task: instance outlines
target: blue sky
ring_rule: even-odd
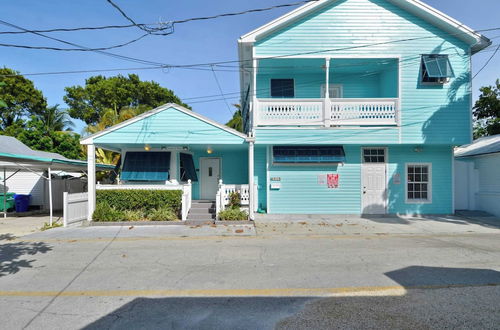
[[[169,36],[150,36],[132,45],[112,51],[119,54],[168,64],[201,63],[237,59],[237,39],[242,35],[292,9],[287,8],[214,20],[188,23],[177,26],[174,34]],[[0,18],[29,29],[128,24],[126,20],[104,0],[69,1],[65,0],[40,1],[36,0],[2,1]],[[295,0],[255,0],[251,1],[217,0],[210,1],[192,0],[175,1],[157,0],[140,1],[124,0],[114,0],[139,23],[151,23],[224,13],[293,2]],[[29,50],[1,47],[0,52],[0,64],[24,73],[77,70],[139,67],[140,65],[88,52],[60,52],[45,50]],[[217,121],[225,123],[232,115],[223,100],[196,103],[188,98],[220,94],[212,71],[173,69],[163,70],[129,71],[138,74],[144,80],[154,80],[171,89],[196,111]],[[499,27],[500,0],[423,0],[428,4],[469,26],[477,30]],[[51,33],[52,36],[91,47],[100,47],[124,42],[139,36],[141,32],[136,28],[90,32]],[[97,73],[72,74],[29,77],[47,98],[50,105],[58,103],[65,107],[63,100],[65,86],[83,85],[85,79]],[[479,95],[478,87],[491,84],[500,76],[500,51],[484,71],[474,80],[474,99]],[[61,47],[65,45],[31,35],[1,35],[0,42],[8,43]],[[233,93],[239,90],[238,72],[216,72],[224,93]],[[493,52],[473,56],[473,72],[477,72]],[[500,30],[485,33],[497,45],[500,41]],[[235,98],[227,99],[231,103],[238,103],[238,96],[234,94]],[[78,133],[83,127],[83,123],[77,123]],[[110,76],[119,72],[107,72],[102,74]],[[1,26],[0,30],[7,31],[7,27]]]

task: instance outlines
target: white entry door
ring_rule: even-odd
[[[215,200],[216,195],[218,188],[218,182],[221,176],[220,173],[220,158],[201,158],[200,161],[200,188],[201,190],[200,195],[201,199],[208,200]]]
[[[362,177],[362,214],[385,214],[387,205],[387,191],[386,168],[386,148],[363,148]]]

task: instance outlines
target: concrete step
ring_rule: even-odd
[[[189,212],[189,214],[215,214],[216,211],[215,208],[191,208]]]
[[[187,217],[187,220],[198,220],[215,219],[215,214],[193,214],[189,213]]]

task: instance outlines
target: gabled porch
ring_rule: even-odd
[[[89,164],[89,199],[94,199],[88,203],[95,208],[95,190],[137,189],[156,190],[182,190],[182,203],[181,220],[189,219],[189,213],[194,201],[201,200],[217,202],[225,192],[225,185],[245,187],[244,191],[249,191],[248,187],[253,178],[253,168],[248,160],[253,159],[253,141],[249,141],[245,135],[210,120],[191,111],[175,105],[166,105],[137,117],[83,140],[82,144],[87,144]],[[91,184],[95,179],[95,151],[96,147],[120,153],[120,162],[116,168],[117,176],[113,182]],[[249,217],[253,217],[254,208],[249,208]],[[245,198],[249,200],[254,198],[253,193]],[[92,215],[93,209],[89,213],[89,221]]]

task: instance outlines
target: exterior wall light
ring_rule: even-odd
[[[423,148],[421,147],[415,147],[414,150],[414,152],[419,153],[423,151]]]
[[[207,151],[208,154],[212,154],[213,152],[213,150],[210,146],[209,148],[208,146]]]
[[[151,149],[151,147],[149,145],[145,145],[144,148],[145,151],[150,151]]]

